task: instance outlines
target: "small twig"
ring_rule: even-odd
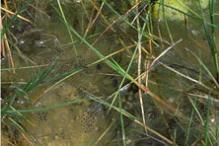
[[[15,68],[15,67],[12,55],[11,51],[7,38],[6,34],[4,34],[3,38],[4,42],[4,46],[6,50],[7,53],[6,54],[9,61],[9,66],[13,67],[11,68]],[[15,73],[15,70],[12,70],[13,73]]]
[[[110,129],[111,129],[115,122],[115,121],[114,119],[111,123],[102,134],[101,134],[93,145],[97,145],[100,141],[107,133],[107,131],[108,133]]]
[[[1,82],[2,85],[6,85],[17,84],[24,85],[28,83],[26,82]]]
[[[205,88],[209,90],[210,91],[213,89],[211,88],[200,81],[197,80],[192,78],[191,77],[184,74],[176,70],[165,64],[161,62],[160,63],[160,64],[169,70],[181,76],[182,77],[187,79]]]
[[[160,54],[160,55],[155,58],[151,64],[151,66],[149,67],[151,67],[163,56],[169,51],[176,45],[181,42],[182,42],[182,39],[180,39],[166,49],[161,53]]]
[[[105,33],[109,30],[113,28],[113,25],[117,23],[118,21],[123,20],[124,20],[124,16],[123,18],[124,15],[125,17],[129,15],[128,14],[140,4],[140,2],[136,4],[131,8],[123,15],[122,15],[114,20],[113,20],[111,24],[107,25],[109,26],[107,27],[106,28],[99,36],[92,44],[92,45],[96,44]]]
[[[9,10],[5,8],[1,7],[0,6],[1,10],[2,10],[9,14],[13,15],[17,15],[17,17],[24,21],[25,21],[32,24],[32,22],[28,19],[24,17]]]
[[[202,95],[204,94],[197,94],[191,93],[187,93],[187,95],[194,97],[198,97],[206,100],[210,100],[218,104],[219,104],[219,99],[214,98],[210,97],[206,94]]]
[[[91,22],[92,23],[89,23],[85,31],[84,37],[85,36],[86,36],[90,29],[94,24],[101,13],[102,9],[104,5],[104,3],[102,3],[100,7],[97,11],[98,11],[95,17]]]
[[[21,133],[22,137],[31,145],[29,146],[34,146],[33,142],[23,133]]]
[[[141,37],[142,39],[140,25],[138,14],[136,18],[136,19],[138,34],[138,41],[137,45],[138,51],[138,76],[142,75],[141,74],[141,66],[142,62],[141,64],[142,56],[142,52]],[[144,125],[146,125],[145,114],[143,100],[142,93],[142,89],[139,88],[138,90],[139,96],[140,105],[141,109],[142,120]],[[138,83],[141,84],[142,84],[141,79],[142,78],[138,78]],[[136,4],[140,4],[139,3],[139,0],[136,0]],[[136,11],[138,12],[138,5],[137,5],[136,9],[137,9]],[[145,127],[145,131],[147,134],[147,130]],[[139,16],[140,14],[142,12],[139,12]]]
[[[1,71],[5,71],[16,70],[28,69],[39,68],[43,67],[47,67],[50,65],[48,64],[43,64],[41,65],[27,66],[15,68],[1,68]]]

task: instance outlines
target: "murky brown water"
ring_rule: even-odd
[[[32,113],[26,116],[30,120],[25,124],[27,130],[32,137],[32,144],[37,145],[60,146],[88,146],[95,145],[100,146],[107,145],[112,146],[121,145],[122,141],[120,126],[120,122],[117,114],[108,114],[107,108],[100,104],[87,100],[84,91],[88,92],[105,100],[113,93],[117,90],[122,79],[112,69],[102,62],[87,68],[87,65],[99,59],[91,50],[74,36],[72,43],[65,25],[61,21],[58,17],[54,9],[58,5],[53,2],[44,2],[38,1],[36,5],[37,9],[34,18],[34,26],[27,28],[21,33],[16,34],[17,40],[17,45],[22,54],[14,51],[14,61],[17,68],[25,66],[38,66],[37,68],[31,69],[23,69],[17,70],[15,75],[6,72],[2,72],[2,82],[26,83],[42,68],[45,68],[56,59],[57,64],[52,73],[50,73],[47,79],[54,78],[57,74],[67,72],[75,68],[79,68],[84,70],[66,79],[50,90],[48,90],[55,82],[45,84],[33,90],[28,96],[29,98],[27,107],[44,107],[71,100],[77,99],[81,99],[81,102],[65,107],[47,111]],[[197,80],[201,80],[208,86],[212,85],[209,78],[202,74],[204,72],[197,61],[188,50],[194,51],[212,72],[214,68],[207,42],[203,35],[199,20],[187,19],[186,25],[181,21],[168,21],[169,26],[174,43],[181,38],[183,40],[178,44],[159,60],[186,75],[190,76]],[[160,65],[155,65],[150,73],[149,80],[149,86],[154,92],[172,103],[176,103],[181,111],[182,109],[186,116],[190,116],[191,110],[186,93],[198,93],[201,89],[192,82],[166,69]],[[146,119],[146,123],[153,129],[168,137],[173,136],[174,130],[178,131],[176,138],[179,142],[184,140],[179,137],[184,132],[174,119],[174,113],[168,114],[161,112],[157,108],[154,103],[147,95],[143,95],[145,99],[144,103]],[[136,33],[126,25],[122,23],[116,23],[111,30],[107,31],[93,46],[99,48],[100,52],[106,55],[117,51],[125,46],[133,45]],[[62,1],[67,20],[82,36],[88,27],[90,13],[94,13],[92,3],[86,2],[82,4],[75,1]],[[154,145],[165,145],[164,142],[157,140],[151,136],[146,135],[143,129],[126,118],[125,123],[127,134],[126,139],[128,146]],[[107,18],[112,24],[114,17],[105,7],[103,11],[106,18],[99,19],[88,32],[86,38],[90,43],[95,42],[108,25],[104,20]],[[126,109],[137,117],[141,117],[137,91],[134,85],[131,91],[127,90],[121,94]],[[125,69],[126,69],[134,49],[134,46],[130,49],[119,53],[112,57]],[[156,30],[161,29],[162,39],[168,42],[171,42],[167,29],[163,21],[159,23],[155,20],[154,24],[155,34],[160,33]],[[158,54],[169,46],[158,39],[159,47],[154,46],[154,54]],[[136,66],[138,61],[134,61],[130,74],[136,76],[137,71]],[[218,109],[212,107],[211,114],[212,118],[218,116]],[[219,31],[217,30],[216,36],[217,48],[219,48]],[[214,132],[218,121],[213,121],[211,127]],[[19,145],[31,145],[23,139],[22,139]],[[218,97],[217,90],[212,96]],[[196,125],[191,128],[197,129],[199,125]],[[74,48],[78,51],[76,55]],[[169,116],[166,120],[164,116]],[[219,20],[217,16],[217,25]]]

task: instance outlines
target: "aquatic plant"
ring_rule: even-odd
[[[3,145],[35,145],[39,144],[46,145],[107,145],[111,146],[172,145],[218,145],[218,104],[219,90],[218,29],[217,0],[197,0],[193,1],[185,0],[147,0],[143,1],[139,0],[114,1],[104,0],[97,1],[73,0],[62,0],[40,1],[33,1],[5,1],[1,7],[3,15],[3,27],[1,31],[3,50],[3,57],[1,67],[2,78],[1,82],[3,91],[2,98],[1,119],[4,141]]]

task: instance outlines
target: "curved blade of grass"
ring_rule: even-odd
[[[9,106],[13,106],[14,101],[17,96],[21,96],[25,95],[29,92],[34,89],[40,84],[44,81],[47,76],[53,69],[55,65],[55,63],[52,64],[52,65],[40,72],[35,76],[26,84],[22,87],[20,88],[16,88],[20,90],[16,90],[16,91],[13,96],[10,96],[9,99],[8,103],[10,104],[6,104],[3,108],[2,106],[1,113],[2,114],[3,114],[7,111]]]
[[[188,98],[193,108],[193,109],[197,114],[200,120],[202,125],[204,125],[204,121],[201,115],[201,114],[198,109],[196,105],[196,101],[195,103],[190,97]]]
[[[119,115],[120,113],[120,123],[122,134],[122,136],[123,146],[126,146],[126,138],[125,129],[124,120],[123,113],[122,115],[120,111]],[[120,95],[119,96],[119,109],[122,110],[122,103]],[[113,106],[109,107],[112,108],[112,107]]]
[[[152,92],[146,87],[142,84],[139,84],[131,75],[127,74],[126,73],[125,71],[115,60],[111,59],[112,60],[108,59],[105,60],[104,60],[106,64],[114,70],[120,75],[126,78],[135,84],[142,90],[146,93],[148,94],[155,100],[164,107],[165,107],[165,111],[166,109],[169,113],[170,112],[178,114],[179,117],[183,117],[181,112],[176,112],[176,108],[170,103],[168,103]],[[71,32],[86,45],[87,45],[89,49],[90,49],[100,58],[104,58],[104,55],[96,48],[92,45],[85,39],[72,27],[70,27]],[[59,8],[60,9],[62,9],[61,5]]]
[[[188,145],[188,143],[190,136],[192,124],[194,116],[194,109],[193,109],[191,114],[188,126],[186,129],[186,136],[184,145]]]
[[[190,52],[196,59],[203,68],[207,73],[212,80],[215,84],[217,87],[218,88],[219,88],[219,84],[216,80],[212,73],[211,72],[201,59],[194,53],[189,49],[186,48],[186,50]]]
[[[72,43],[76,57],[78,55],[77,50],[74,44],[74,40],[72,35],[70,31],[70,27],[67,21],[63,11],[64,10],[60,9],[61,14],[64,21],[64,23],[67,29],[69,35],[72,42]],[[61,7],[60,0],[57,0],[58,6]]]
[[[209,118],[210,112],[209,114],[210,110],[209,112],[210,104],[210,100],[207,100],[207,101],[206,105],[207,103],[206,107],[205,111],[206,109],[206,114],[204,126],[205,127],[204,136],[204,142],[205,140],[204,146],[209,146],[209,144],[213,145],[209,136],[209,130],[210,132],[209,123]]]
[[[110,105],[109,110],[110,112],[111,108],[114,104],[114,102],[115,102],[117,98],[124,83],[126,78],[124,77],[126,76],[124,76],[120,84],[118,89],[115,93],[115,95],[111,103],[111,107]],[[129,71],[134,60],[137,50],[137,48],[136,48],[133,54],[129,64],[125,73],[127,74]]]
[[[207,39],[210,50],[211,50],[212,58],[213,61],[215,66],[215,70],[218,83],[219,81],[219,63],[218,52],[217,47],[215,41],[215,27],[212,26],[213,25],[215,25],[215,13],[216,13],[215,9],[216,1],[214,0],[209,0],[210,4],[209,3],[209,7],[210,23],[212,24],[210,27],[211,31],[209,33],[208,28],[207,22],[209,22],[205,19],[203,10],[201,11],[202,13],[202,24],[204,29],[205,35]]]
[[[32,108],[20,109],[16,109],[16,111],[15,111],[11,109],[12,110],[7,110],[6,113],[9,114],[16,114],[17,112],[25,114],[23,113],[30,113],[41,112],[45,112],[49,110],[52,110],[65,107],[73,104],[81,103],[84,100],[80,99],[74,99],[76,100],[67,101],[55,104],[49,105],[48,105],[45,107],[36,107]]]
[[[173,144],[173,141],[172,141],[158,132],[152,129],[146,125],[145,125],[138,120],[135,116],[123,109],[116,107],[117,106],[112,106],[112,110],[113,109],[124,116],[132,120],[136,123],[148,130],[150,132],[156,135],[165,141],[170,144]],[[90,99],[107,107],[110,107],[110,103],[107,102],[101,99],[96,97],[85,91],[88,97],[88,99]]]

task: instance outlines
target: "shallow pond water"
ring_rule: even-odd
[[[109,105],[113,101],[114,93],[118,90],[123,77],[114,70],[102,60],[98,63],[93,63],[99,59],[97,54],[84,43],[83,39],[99,50],[104,56],[112,55],[110,58],[117,62],[125,71],[128,67],[133,54],[136,48],[138,37],[136,30],[137,25],[127,24],[125,19],[129,21],[135,18],[131,12],[126,19],[121,18],[102,2],[69,0],[60,1],[65,14],[65,18],[72,27],[82,36],[82,41],[75,35],[69,35],[69,27],[60,15],[57,1],[35,1],[31,7],[34,11],[31,17],[34,25],[28,25],[21,23],[21,27],[27,27],[22,30],[13,23],[10,29],[16,37],[13,54],[16,70],[15,74],[10,71],[5,71],[7,67],[7,59],[2,61],[2,89],[8,97],[14,90],[21,89],[31,80],[37,82],[38,75],[44,70],[55,64],[49,73],[37,87],[28,91],[25,95],[16,97],[15,104],[18,108],[37,109],[43,109],[38,111],[25,114],[26,120],[19,120],[27,132],[28,138],[19,134],[15,139],[16,144],[25,146],[32,145],[65,146],[122,146],[169,145],[169,141],[161,136],[167,137],[179,145],[192,144],[202,142],[198,137],[202,137],[203,124],[202,117],[206,117],[205,96],[214,99],[208,112],[210,117],[209,129],[213,145],[217,135],[218,125],[219,92],[212,82],[211,78],[192,53],[197,55],[215,76],[215,68],[200,19],[188,18],[177,20],[177,18],[157,21],[157,17],[153,20],[154,42],[152,52],[149,48],[147,37],[143,37],[142,45],[147,47],[142,49],[151,53],[142,55],[147,61],[163,52],[171,46],[170,50],[155,63],[150,70],[148,85],[153,92],[169,103],[177,108],[176,112],[167,111],[148,95],[143,93],[144,112],[147,125],[152,129],[159,132],[158,134],[147,132],[136,120],[141,121],[141,105],[139,101],[138,87],[129,81],[125,81],[118,95],[121,102],[117,99],[115,105],[118,109],[122,105],[124,109],[137,119],[124,117],[123,121],[119,110],[109,110]],[[125,14],[131,7],[129,2],[113,1],[108,3],[120,14]],[[129,72],[133,77],[137,77],[138,56],[136,55]],[[55,108],[46,108],[71,101],[80,101]],[[194,118],[194,123],[189,123],[190,116],[198,111],[198,116]],[[219,49],[219,30],[216,28],[216,45]],[[90,95],[100,98],[104,103],[94,101],[89,98]],[[13,138],[6,132],[4,138],[6,142]],[[186,136],[188,126],[190,130],[190,138]],[[198,103],[198,109],[193,110],[194,103]],[[141,64],[144,70],[146,65],[146,61]],[[183,114],[183,118],[177,116],[178,112]],[[195,98],[191,95],[200,96],[204,98]],[[219,22],[217,11],[216,24]],[[144,79],[141,83],[146,84]],[[142,3],[142,7],[147,8]]]

